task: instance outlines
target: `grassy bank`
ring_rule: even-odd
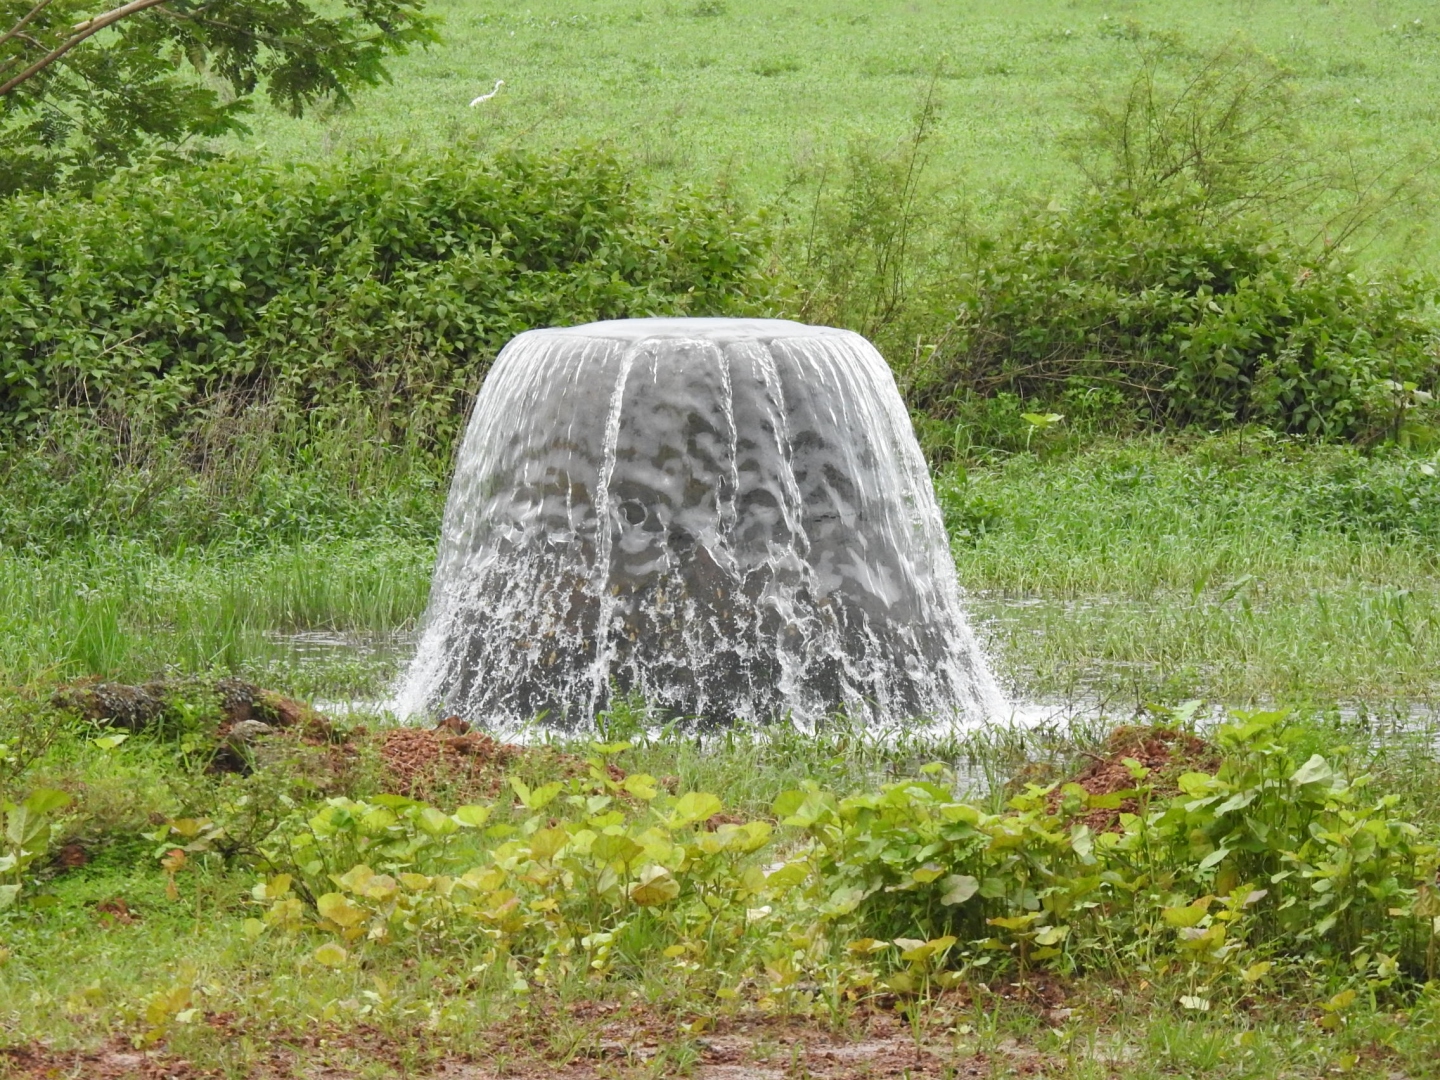
[[[366,636],[382,635],[412,628],[428,596],[431,549],[425,544],[357,540],[298,544],[267,550],[210,548],[162,554],[133,543],[99,543],[46,557],[0,556],[0,589],[5,613],[0,618],[0,667],[9,684],[97,675],[139,681],[168,670],[197,672],[220,669],[248,672],[306,694],[376,694],[396,673],[394,656],[364,662],[360,650],[335,656],[322,670],[304,662],[293,635],[317,631]]]

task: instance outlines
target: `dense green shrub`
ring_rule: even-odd
[[[1389,985],[1403,966],[1429,979],[1436,975],[1436,846],[1395,811],[1397,797],[1375,795],[1368,775],[1346,775],[1320,754],[1298,758],[1282,712],[1238,713],[1213,733],[1222,755],[1217,768],[1197,768],[1166,780],[1132,758],[1124,758],[1131,786],[1097,795],[1075,783],[1042,787],[1028,783],[994,816],[957,800],[946,784],[904,779],[876,793],[839,798],[815,785],[782,795],[775,805],[783,825],[804,827],[812,836],[811,865],[832,913],[853,918],[857,930],[883,937],[943,938],[974,966],[1050,962],[1061,969],[1186,970],[1199,986],[1255,983],[1279,961],[1315,969],[1324,964],[1376,977],[1371,989]]]
[[[218,390],[310,410],[353,409],[355,401],[405,427],[447,442],[489,361],[508,338],[530,327],[626,316],[748,313],[769,286],[762,273],[763,233],[720,192],[678,191],[660,199],[637,187],[620,161],[596,150],[548,154],[507,152],[483,161],[459,155],[355,159],[313,170],[228,159],[176,175],[125,174],[82,203],[24,195],[0,206],[0,244],[8,253],[0,278],[0,428],[31,429],[58,406],[71,405],[171,416],[209,400]]]
[[[1156,423],[1208,425],[1259,422],[1283,431],[1367,441],[1391,434],[1436,380],[1440,342],[1431,316],[1432,282],[1389,276],[1367,279],[1338,256],[1311,254],[1253,216],[1211,221],[1188,196],[1138,203],[1113,193],[1096,193],[1066,211],[1033,213],[975,265],[960,293],[958,319],[938,348],[906,372],[912,403],[930,415],[953,415],[966,395],[1005,392],[1054,401],[1068,390],[1095,386],[1118,392]]]

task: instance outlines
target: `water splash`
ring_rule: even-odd
[[[889,368],[870,344],[854,333],[775,320],[659,319],[607,322],[521,334],[502,351],[477,400],[460,452],[420,642],[394,704],[401,716],[453,712],[498,729],[516,729],[543,713],[548,723],[570,727],[604,708],[612,691],[637,691],[659,707],[714,723],[782,717],[813,724],[838,710],[886,724],[915,717],[974,723],[1009,711],[964,618],[947,538],[925,465]]]

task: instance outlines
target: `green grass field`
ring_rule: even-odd
[[[534,0],[518,6],[436,0],[431,10],[444,18],[442,45],[394,62],[394,84],[361,95],[354,110],[295,120],[264,110],[254,118],[255,138],[281,156],[305,160],[364,144],[562,146],[588,140],[615,144],[651,171],[683,177],[733,176],[755,191],[771,195],[859,139],[886,144],[902,137],[931,78],[938,76],[942,109],[935,172],[985,206],[1018,195],[1046,197],[1072,189],[1075,175],[1060,142],[1077,124],[1084,101],[1127,80],[1146,34],[1176,32],[1200,50],[1238,38],[1251,41],[1296,73],[1302,91],[1314,101],[1309,120],[1315,130],[1342,137],[1376,159],[1435,145],[1440,126],[1440,7],[1434,0],[1365,3],[1228,0],[1196,7],[1167,0],[1035,0],[1022,4],[925,0],[783,4],[751,0]],[[507,84],[493,100],[472,110],[467,103],[500,78]]]

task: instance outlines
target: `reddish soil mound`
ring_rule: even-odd
[[[518,773],[533,784],[585,775],[590,767],[583,759],[547,746],[522,746],[499,742],[486,733],[471,731],[468,724],[452,716],[431,729],[400,727],[378,733],[380,756],[391,790],[426,801],[450,802],[457,799],[498,798],[511,772]],[[613,764],[607,767],[611,780],[622,781],[626,774]]]
[[[139,913],[131,910],[126,900],[122,897],[115,897],[95,904],[95,909],[101,925],[108,928],[120,925],[132,925],[139,921]]]
[[[1219,764],[1218,754],[1212,746],[1193,734],[1167,728],[1127,725],[1118,728],[1107,738],[1103,755],[1091,755],[1092,762],[1067,782],[1079,784],[1090,795],[1106,795],[1133,789],[1142,782],[1150,786],[1156,794],[1163,796],[1177,792],[1176,779],[1184,771],[1213,771]],[[1094,832],[1118,829],[1120,815],[1139,811],[1138,799],[1128,796],[1118,808],[1092,810],[1081,818]],[[1137,782],[1125,759],[1133,759],[1150,771],[1143,781]],[[1064,797],[1058,786],[1048,799],[1052,812],[1058,809]]]
[[[386,731],[382,735],[380,752],[386,771],[400,793],[419,798],[425,798],[437,784],[457,784],[491,798],[498,795],[509,764],[522,753],[521,747],[500,743],[485,733],[454,733],[455,728],[443,720],[441,726],[433,729],[397,728]]]

